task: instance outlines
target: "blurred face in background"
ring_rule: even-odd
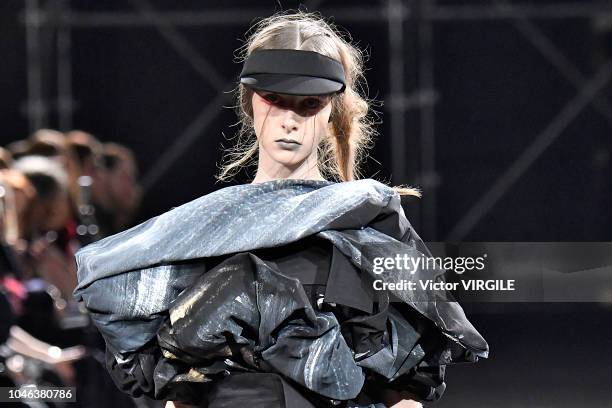
[[[70,198],[67,191],[58,189],[43,199],[38,199],[33,203],[32,214],[32,221],[35,229],[41,232],[61,230],[71,218],[72,210]]]
[[[1,198],[2,202],[2,212],[5,217],[5,232],[8,234],[3,238],[13,244],[19,239],[26,235],[30,228],[30,217],[31,207],[36,197],[36,190],[26,177],[18,171],[5,169],[0,171],[0,188],[4,188],[3,194]]]
[[[71,217],[71,205],[70,198],[67,191],[59,191],[51,197],[46,204],[46,212],[43,227],[44,230],[59,230],[64,227]]]
[[[106,174],[107,190],[113,207],[115,211],[125,213],[134,213],[139,206],[141,193],[137,181],[137,172],[135,164],[130,160],[123,158],[118,160],[114,167],[108,170]]]
[[[91,200],[96,204],[108,209],[112,206],[109,201],[109,183],[108,170],[102,165],[98,163],[92,158],[85,161],[83,167],[81,175],[85,175],[90,176],[92,180],[91,189]]]

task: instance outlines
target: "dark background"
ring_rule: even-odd
[[[610,81],[597,93],[602,110],[589,103],[556,132],[549,145],[520,173],[511,167],[553,122],[569,116],[562,111],[612,55],[612,10],[610,2],[517,1],[508,3],[521,12],[512,16],[496,1],[436,1],[438,19],[422,19],[424,7],[434,8],[433,1],[397,1],[407,13],[403,25],[404,94],[411,101],[420,91],[434,91],[433,105],[425,101],[404,111],[406,173],[393,175],[389,96],[395,79],[390,76],[391,47],[385,1],[306,1],[309,10],[318,10],[346,29],[369,56],[366,73],[370,97],[379,101],[379,136],[364,173],[384,181],[422,186],[425,195],[421,200],[405,200],[405,211],[425,240],[504,241],[611,241],[612,231],[612,109]],[[175,11],[211,12],[225,10],[235,21],[214,24],[170,26],[173,34],[199,54],[225,82],[200,74],[154,25],[87,24],[75,17],[71,31],[71,81],[74,104],[72,127],[89,131],[102,140],[119,142],[134,149],[146,189],[140,221],[228,184],[215,184],[213,176],[221,156],[220,144],[237,131],[231,98],[217,99],[221,90],[232,91],[240,66],[232,61],[251,20],[300,5],[292,1],[182,1],[175,5],[162,1],[90,1],[65,2],[74,13],[104,12],[108,22],[127,13],[139,14],[147,4],[160,13]],[[612,365],[610,345],[610,304],[466,304],[467,314],[491,344],[492,358],[475,366],[450,367],[448,375],[449,388],[439,407],[524,406],[608,406],[607,374]],[[27,115],[28,85],[24,1],[0,2],[0,105],[0,145],[26,137],[33,129]],[[41,28],[42,97],[48,109],[43,126],[59,129],[56,35],[52,24]],[[457,233],[456,226],[508,170],[515,178],[500,189],[497,201],[477,212],[473,226]],[[209,125],[192,131],[193,141],[163,167],[159,162],[212,100]],[[433,89],[423,89],[419,66],[429,54],[433,62]],[[419,152],[422,142],[435,140],[434,172],[429,172]],[[423,112],[433,113],[434,133],[423,133]],[[428,23],[432,31],[432,47],[424,49],[422,40]],[[56,3],[40,1],[40,6],[52,10]]]

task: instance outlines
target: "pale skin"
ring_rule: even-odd
[[[259,156],[256,175],[252,183],[260,183],[279,179],[324,180],[317,165],[317,146],[328,133],[328,124],[332,109],[331,96],[300,96],[281,94],[263,91],[253,92],[252,100],[254,129],[258,140]],[[392,390],[384,390],[383,401],[389,408],[423,408],[420,403],[411,399],[407,394]],[[192,406],[169,401],[164,408],[188,408]]]
[[[260,91],[253,93],[252,99],[254,128],[257,136],[259,148],[259,155],[257,171],[253,183],[259,183],[279,179],[301,179],[324,180],[317,165],[317,147],[322,138],[326,136],[329,117],[331,113],[331,99],[330,95],[320,96],[302,96],[286,95]]]

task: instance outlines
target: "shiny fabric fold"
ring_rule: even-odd
[[[177,298],[170,310],[170,318],[157,336],[160,348],[174,358],[190,364],[197,369],[198,363],[228,358],[241,365],[255,370],[279,373],[305,387],[331,399],[346,400],[356,397],[363,385],[364,375],[355,362],[351,351],[340,333],[340,326],[333,313],[319,312],[313,309],[299,281],[284,276],[254,255],[243,253],[229,258],[216,268],[201,276],[196,283]]]

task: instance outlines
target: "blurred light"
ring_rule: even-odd
[[[92,184],[92,178],[89,176],[81,176],[79,177],[78,178],[78,182],[79,186],[84,187],[90,187]]]
[[[24,367],[25,360],[24,359],[21,355],[15,355],[10,358],[6,361],[6,365],[9,370],[15,373],[20,373],[23,371]]]
[[[45,236],[47,241],[51,243],[52,242],[56,241],[58,237],[58,235],[56,231],[48,231]]]
[[[49,356],[55,359],[59,359],[61,357],[62,351],[59,347],[55,346],[50,346],[52,347],[49,347],[47,352]]]
[[[67,303],[64,299],[60,298],[56,299],[54,304],[56,308],[56,309],[60,310],[60,311],[65,309],[67,305]]]
[[[61,293],[57,287],[51,284],[48,284],[46,291],[49,295],[49,296],[55,300],[56,299],[61,298]]]

